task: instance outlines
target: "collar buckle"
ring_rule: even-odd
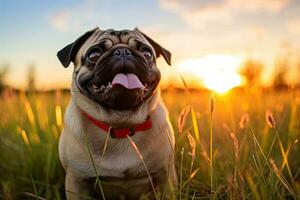
[[[126,137],[127,135],[129,136],[133,136],[135,134],[135,130],[134,127],[128,127],[130,128],[119,129],[122,130],[125,132],[127,132],[127,134],[123,134],[122,138],[123,137]],[[107,132],[108,132],[109,135],[110,133],[111,138],[118,138],[118,137],[115,132],[115,129],[111,126],[109,126],[109,128]]]
[[[133,136],[135,133],[135,131],[134,127],[130,127],[129,130],[129,136]]]

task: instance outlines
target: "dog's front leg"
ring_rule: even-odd
[[[77,177],[70,173],[66,173],[65,186],[65,188],[67,200],[74,200],[87,199],[89,194],[90,190],[86,181]]]

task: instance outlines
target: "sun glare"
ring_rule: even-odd
[[[205,87],[216,92],[220,93],[224,93],[233,88],[242,84],[242,77],[238,74],[237,70],[240,65],[242,61],[242,56],[222,55],[210,55],[202,58],[191,59],[183,61],[179,66],[180,71],[185,74],[189,74],[189,76],[196,76],[199,80],[199,81],[203,83]]]
[[[204,79],[204,83],[207,88],[215,91],[219,93],[224,93],[233,88],[241,84],[241,79],[239,75],[232,73],[226,73],[228,74],[223,73],[222,75],[220,74],[216,74],[214,78],[207,77],[209,78]]]

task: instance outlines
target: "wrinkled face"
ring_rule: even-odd
[[[128,30],[116,31],[112,29],[101,31],[97,29],[85,40],[78,50],[74,59],[75,67],[75,84],[80,92],[96,103],[108,109],[119,110],[133,110],[138,108],[141,104],[155,93],[160,79],[160,73],[156,65],[156,56],[160,53],[165,57],[165,55],[158,51],[151,45],[152,39],[149,43],[149,38],[137,30]]]

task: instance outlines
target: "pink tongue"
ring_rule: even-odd
[[[112,81],[112,86],[118,85],[122,85],[124,87],[128,89],[135,89],[139,88],[144,89],[144,85],[141,83],[139,79],[135,74],[131,73],[127,74],[119,73],[120,74],[116,74]]]

